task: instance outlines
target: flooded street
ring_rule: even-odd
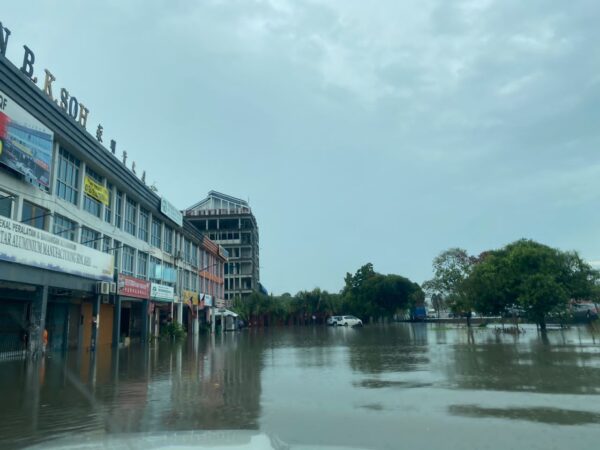
[[[600,443],[600,336],[584,326],[562,331],[550,331],[543,339],[532,326],[522,336],[500,335],[489,329],[474,329],[471,333],[454,325],[396,324],[358,329],[314,327],[253,330],[201,338],[200,343],[185,342],[180,345],[156,344],[149,348],[133,347],[116,352],[100,351],[95,361],[87,354],[53,354],[37,365],[18,361],[0,361],[0,448],[18,448],[55,439],[68,439],[79,443],[124,433],[166,432],[198,430],[250,430],[244,436],[262,433],[281,443],[322,448],[328,446],[381,449],[403,448],[418,449],[596,448]]]

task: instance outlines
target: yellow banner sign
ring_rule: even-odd
[[[183,298],[186,303],[190,300],[193,305],[198,305],[199,297],[197,292],[190,291],[186,290],[183,290]]]
[[[85,194],[97,200],[102,203],[106,206],[109,206],[109,194],[108,189],[95,181],[91,178],[86,176],[84,180],[84,186]]]

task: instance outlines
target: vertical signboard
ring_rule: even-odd
[[[52,155],[53,133],[27,112],[2,91],[0,91],[0,163],[22,174],[32,183],[49,188]]]

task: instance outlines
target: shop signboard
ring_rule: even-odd
[[[118,291],[119,295],[135,298],[144,299],[148,299],[150,296],[150,282],[148,281],[121,274],[119,274],[118,285]]]
[[[108,189],[91,178],[85,175],[84,182],[84,190],[86,195],[95,199],[100,202],[106,206],[109,206],[109,194]]]
[[[164,198],[161,198],[160,209],[163,214],[175,223],[180,227],[183,225],[183,216],[181,212],[173,205]]]
[[[197,292],[195,292],[187,290],[183,290],[182,294],[185,301],[186,301],[190,300],[193,305],[198,305],[199,298]]]
[[[19,222],[0,216],[0,260],[3,260],[53,271],[61,272],[102,281],[113,281],[113,256],[90,248]]]
[[[207,306],[212,307],[213,305],[213,299],[211,295],[206,294],[205,296],[204,294],[204,305]]]
[[[53,133],[4,93],[0,90],[0,164],[7,166],[20,173],[33,183],[48,188],[50,179],[53,141]]]
[[[174,299],[174,288],[170,286],[158,284],[159,283],[151,283],[151,290],[150,295],[153,300],[167,301],[172,302]]]

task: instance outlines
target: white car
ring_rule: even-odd
[[[330,326],[337,325],[338,320],[339,320],[343,317],[341,316],[331,316],[327,318],[327,325]]]
[[[338,318],[337,322],[334,322],[334,327],[335,325],[344,326],[349,326],[353,327],[357,326],[362,327],[363,325],[362,321],[354,316],[348,315],[344,316],[340,316],[336,317]]]

